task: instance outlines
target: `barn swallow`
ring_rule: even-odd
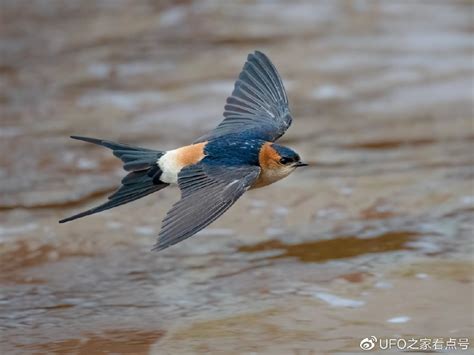
[[[287,176],[297,168],[306,166],[295,151],[274,142],[284,134],[292,122],[287,95],[280,76],[274,66],[265,54],[258,51],[248,55],[247,60],[235,84],[231,96],[227,98],[223,120],[215,129],[196,140],[190,145],[167,151],[160,151],[142,148],[100,139],[76,136],[71,138],[103,146],[112,150],[114,155],[122,160],[124,169],[129,173],[122,179],[120,188],[108,197],[108,201],[98,206],[60,221],[62,223],[93,214],[133,201],[160,190],[170,185],[178,185],[181,191],[181,199],[173,205],[162,222],[161,230],[153,250],[162,250],[192,236],[213,222],[232,206],[241,195],[249,189],[262,187],[273,183]]]

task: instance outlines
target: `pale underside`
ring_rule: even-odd
[[[262,168],[258,178],[254,185],[252,185],[251,189],[263,187],[271,184],[286,177],[290,174],[295,170],[295,166],[289,166],[281,165],[275,169],[266,169]]]
[[[177,184],[178,180],[178,174],[183,167],[178,160],[178,153],[179,155],[178,149],[169,151],[163,155],[160,159],[158,159],[157,163],[162,171],[160,179],[162,181],[171,184]]]

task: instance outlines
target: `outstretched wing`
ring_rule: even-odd
[[[261,52],[257,51],[249,55],[241,73],[235,84],[232,94],[227,100],[224,115],[224,119],[214,130],[199,138],[196,142],[201,142],[232,133],[245,132],[250,137],[273,142],[283,135],[291,124],[292,120],[288,105],[288,99],[281,78],[276,69],[267,56]]]
[[[181,190],[181,198],[169,211],[163,221],[158,240],[153,249],[162,250],[183,240],[193,235],[207,226],[223,214],[252,184],[258,176],[260,168],[256,166],[231,167],[211,166],[201,163],[184,168],[178,175],[178,183]]]

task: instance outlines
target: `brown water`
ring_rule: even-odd
[[[365,337],[468,338],[473,342],[473,278],[474,170],[472,1],[409,1],[253,2],[181,1],[175,5],[165,1],[3,1],[0,13],[0,314],[1,354],[103,354],[114,353],[155,354],[226,353],[311,354],[360,351],[359,342]],[[164,150],[188,143],[219,122],[225,100],[248,53],[256,49],[266,52],[278,66],[288,89],[294,124],[282,140],[314,165],[270,187],[247,193],[225,216],[195,237],[159,254],[150,252],[165,212],[180,195],[173,188],[111,211],[63,225],[56,221],[102,201],[121,179],[120,163],[107,151],[66,138],[72,134],[91,135]]]

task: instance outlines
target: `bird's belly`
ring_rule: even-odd
[[[256,181],[251,187],[251,189],[263,187],[273,183],[284,178],[290,174],[294,169],[290,168],[282,168],[280,169],[262,169]]]

